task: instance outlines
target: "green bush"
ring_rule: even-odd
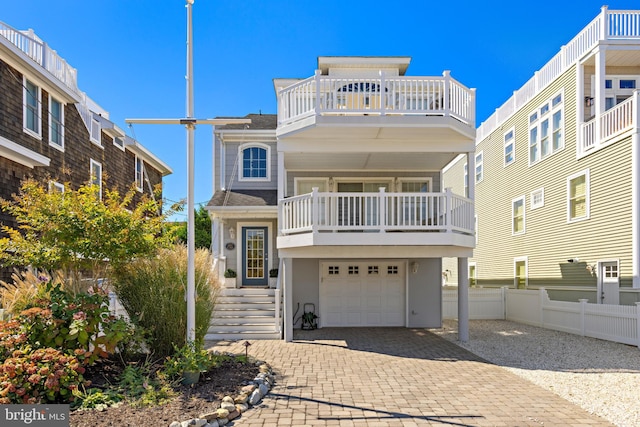
[[[181,244],[171,249],[161,249],[155,258],[139,259],[113,272],[112,284],[122,304],[133,322],[149,331],[149,349],[158,357],[163,358],[172,354],[174,345],[181,347],[186,344],[186,314],[187,248]],[[196,341],[202,341],[209,325],[215,302],[215,296],[219,285],[211,270],[211,256],[207,250],[198,249],[195,256],[196,308]]]
[[[21,403],[33,404],[46,402],[59,403],[67,403],[75,399],[73,393],[82,385],[89,385],[83,378],[84,368],[78,359],[52,348],[44,348],[33,351],[27,347],[21,350],[15,350],[11,357],[7,358],[0,366],[0,404]]]

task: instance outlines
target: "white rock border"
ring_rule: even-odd
[[[222,400],[220,407],[211,412],[202,414],[198,418],[193,418],[183,421],[173,421],[168,427],[221,427],[240,416],[251,407],[259,404],[275,383],[275,377],[270,366],[263,362],[259,362],[259,374],[247,385],[242,388],[239,395],[234,398],[230,396],[225,396]]]

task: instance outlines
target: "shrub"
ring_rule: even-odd
[[[187,248],[181,244],[173,248],[160,250],[157,256],[153,258],[139,259],[114,271],[112,279],[112,284],[122,304],[133,322],[149,331],[149,349],[158,357],[163,358],[173,353],[173,345],[180,347],[186,343],[186,314]],[[196,340],[202,342],[210,321],[215,301],[215,296],[219,285],[211,269],[211,256],[207,250],[198,249],[195,256],[196,308]]]
[[[32,404],[45,402],[64,403],[74,400],[73,392],[81,385],[89,385],[83,378],[84,368],[78,359],[51,348],[36,349],[32,351],[28,348],[13,351],[12,356],[6,359],[0,366],[0,403],[4,404],[15,403],[25,403]]]

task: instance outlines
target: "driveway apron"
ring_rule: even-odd
[[[253,340],[248,348],[249,354],[270,364],[276,374],[276,385],[256,408],[251,409],[234,422],[235,426],[411,426],[419,425],[458,426],[611,426],[608,422],[529,382],[423,329],[387,328],[325,328],[311,331],[295,330],[293,343],[279,340]],[[221,342],[208,343],[213,350],[245,353],[243,342]]]

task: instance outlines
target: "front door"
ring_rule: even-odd
[[[242,285],[257,286],[268,286],[267,268],[268,264],[268,240],[267,227],[242,227],[243,266],[242,271]]]

